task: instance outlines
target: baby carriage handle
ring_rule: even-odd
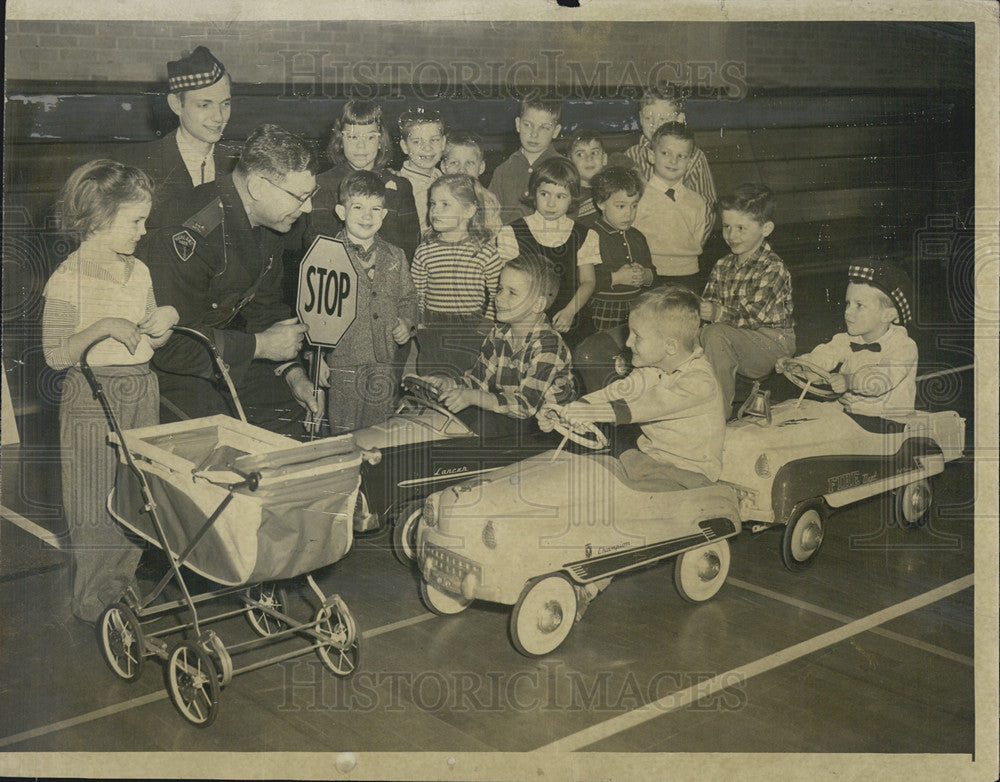
[[[247,423],[247,419],[236,390],[228,371],[228,367],[223,360],[214,342],[201,332],[192,328],[180,326],[174,326],[172,330],[175,334],[182,334],[199,342],[209,351],[222,379],[225,383],[232,398],[240,419],[243,423]]]
[[[214,342],[198,330],[188,327],[174,326],[171,332],[189,337],[199,342],[209,351],[216,366],[229,391],[240,419],[243,423],[247,423],[247,419],[226,365],[218,351]],[[101,385],[94,374],[88,362],[88,355],[92,348],[107,338],[101,337],[89,344],[81,354],[80,367],[93,392],[94,398],[99,400],[106,413],[110,413]]]

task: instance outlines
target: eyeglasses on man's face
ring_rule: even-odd
[[[300,205],[304,205],[313,198],[320,189],[320,185],[316,185],[310,192],[305,195],[299,195],[290,191],[263,175],[259,175],[261,179],[267,182],[276,188],[287,194],[297,201]]]

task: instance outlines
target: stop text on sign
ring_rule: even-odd
[[[300,263],[296,305],[296,311],[300,319],[308,328],[306,336],[309,343],[318,347],[335,347],[355,319],[357,313],[358,275],[345,246],[341,241],[325,236],[318,236]]]
[[[305,280],[307,300],[302,304],[305,313],[320,312],[342,318],[344,300],[351,294],[353,288],[351,276],[347,273],[314,266],[309,266],[305,271]]]

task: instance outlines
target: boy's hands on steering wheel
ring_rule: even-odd
[[[562,423],[572,429],[579,431],[583,425],[592,423],[594,419],[587,403],[571,403],[567,405],[544,405],[536,415],[539,424],[539,428],[543,431],[551,431],[557,424]]]
[[[456,388],[459,385],[455,379],[446,375],[427,375],[420,378],[432,386],[440,393]]]
[[[546,432],[552,431],[556,425],[562,418],[561,411],[565,409],[563,406],[551,405],[546,404],[542,406],[536,414],[536,418],[541,431]]]
[[[833,373],[830,377],[830,386],[833,392],[840,394],[844,393],[848,390],[849,384],[849,380],[848,376],[840,373]]]

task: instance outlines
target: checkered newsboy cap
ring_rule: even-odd
[[[167,62],[168,80],[168,88],[171,93],[210,86],[219,81],[225,73],[225,66],[204,46],[199,46],[187,56],[175,61]]]
[[[905,325],[911,320],[911,309],[909,301],[911,294],[911,284],[907,275],[902,271],[889,263],[879,262],[863,265],[850,265],[848,275],[850,282],[866,284],[877,288],[885,293],[894,303],[898,313],[900,324]]]

